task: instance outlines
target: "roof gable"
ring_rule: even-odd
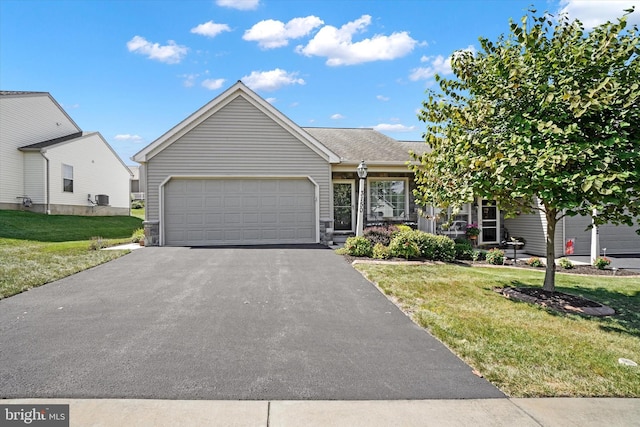
[[[219,111],[235,99],[241,97],[257,108],[283,128],[293,135],[301,142],[325,158],[331,163],[339,162],[338,156],[280,112],[265,100],[252,91],[240,81],[238,82],[178,124],[132,157],[134,161],[143,163],[149,160]]]

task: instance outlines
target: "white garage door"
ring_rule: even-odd
[[[314,243],[316,239],[315,187],[308,179],[228,179],[172,179],[164,187],[164,215],[165,245],[177,246]]]

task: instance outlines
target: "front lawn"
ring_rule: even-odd
[[[640,368],[618,364],[619,357],[640,362],[640,278],[623,278],[558,274],[556,286],[559,292],[572,293],[602,303],[616,310],[616,316],[598,318],[553,312],[542,307],[510,300],[493,291],[494,287],[517,286],[542,286],[544,273],[517,269],[469,267],[450,264],[442,265],[391,265],[357,264],[356,268],[377,285],[420,325],[442,341],[471,366],[511,397],[582,396],[640,397]]]
[[[129,242],[133,231],[141,227],[140,218],[118,216],[114,217],[98,217],[47,215],[16,211],[0,211],[0,298],[5,298],[23,291],[67,276],[111,260],[123,255],[129,251],[108,251],[90,250],[92,237],[101,237],[113,244]]]

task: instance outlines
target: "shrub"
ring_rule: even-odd
[[[481,261],[485,259],[486,257],[486,251],[480,250],[473,250],[472,255],[472,261]]]
[[[497,248],[493,248],[495,249],[490,249],[486,254],[486,260],[491,264],[498,265],[502,265],[504,262],[504,258],[505,252]]]
[[[144,208],[145,205],[143,200],[136,200],[132,202],[131,207],[133,209],[139,209]]]
[[[398,228],[392,225],[387,227],[369,227],[363,230],[363,236],[369,240],[374,247],[378,242],[385,246],[389,245],[394,234],[398,232]]]
[[[380,259],[387,259],[391,257],[391,252],[389,248],[381,243],[376,243],[374,247],[373,248],[373,258]]]
[[[408,258],[404,255],[408,255],[413,258],[421,256],[429,260],[450,261],[455,260],[455,245],[453,241],[445,236],[438,236],[417,230],[411,230],[398,232],[392,240],[389,246],[392,255]]]
[[[413,229],[409,226],[405,224],[400,224],[396,226],[393,226],[397,229],[396,230],[400,232],[407,231],[413,231]]]
[[[131,240],[134,243],[138,243],[145,238],[144,229],[140,228],[133,232]]]
[[[465,260],[470,260],[473,258],[473,254],[474,250],[470,242],[466,240],[464,240],[461,242],[456,241],[454,244],[455,256],[456,259]],[[455,239],[458,240],[460,239]]]
[[[388,249],[391,255],[407,259],[416,258],[420,256],[420,250],[416,242],[402,235],[406,232],[402,232],[392,240]]]
[[[593,264],[597,269],[603,270],[611,264],[611,260],[609,258],[603,257],[599,257],[597,258],[596,258]]]
[[[540,258],[536,257],[531,257],[526,261],[524,262],[528,265],[532,267],[543,267],[544,265]]]
[[[346,239],[344,248],[345,248],[348,255],[360,257],[370,257],[372,254],[372,247],[371,242],[367,239],[360,236],[350,237]]]
[[[96,237],[92,237],[90,242],[89,249],[90,250],[99,250],[105,248],[109,246],[108,240],[98,236]]]
[[[558,259],[558,264],[561,268],[566,269],[572,269],[574,266],[572,262],[567,258],[563,258],[565,257]]]

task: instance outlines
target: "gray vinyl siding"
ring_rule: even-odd
[[[544,213],[540,211],[535,211],[534,213],[518,215],[517,217],[504,220],[504,226],[508,231],[510,237],[522,237],[527,241],[523,250],[532,255],[541,256],[546,256],[546,230],[547,222]],[[564,255],[563,228],[563,221],[561,220],[556,224],[555,243],[555,253],[557,257]]]
[[[606,247],[606,253],[611,255],[622,254],[636,254],[640,253],[640,236],[634,232],[638,227],[638,221],[634,227],[606,224],[599,227],[600,247],[601,251]],[[591,255],[591,230],[585,230],[591,223],[591,216],[566,217],[566,239],[575,238],[575,255]]]
[[[32,95],[0,95],[0,203],[16,203],[16,196],[22,195],[25,191],[24,184],[23,157],[18,148],[27,145],[71,134],[80,131],[77,127],[50,97],[46,94],[36,94]]]
[[[319,185],[320,201],[320,218],[330,217],[329,206],[330,182],[331,176],[330,163],[242,97],[237,97],[199,125],[150,159],[146,164],[147,194],[147,220],[159,220],[159,185],[170,175],[221,176],[270,176],[285,175],[310,176]]]

